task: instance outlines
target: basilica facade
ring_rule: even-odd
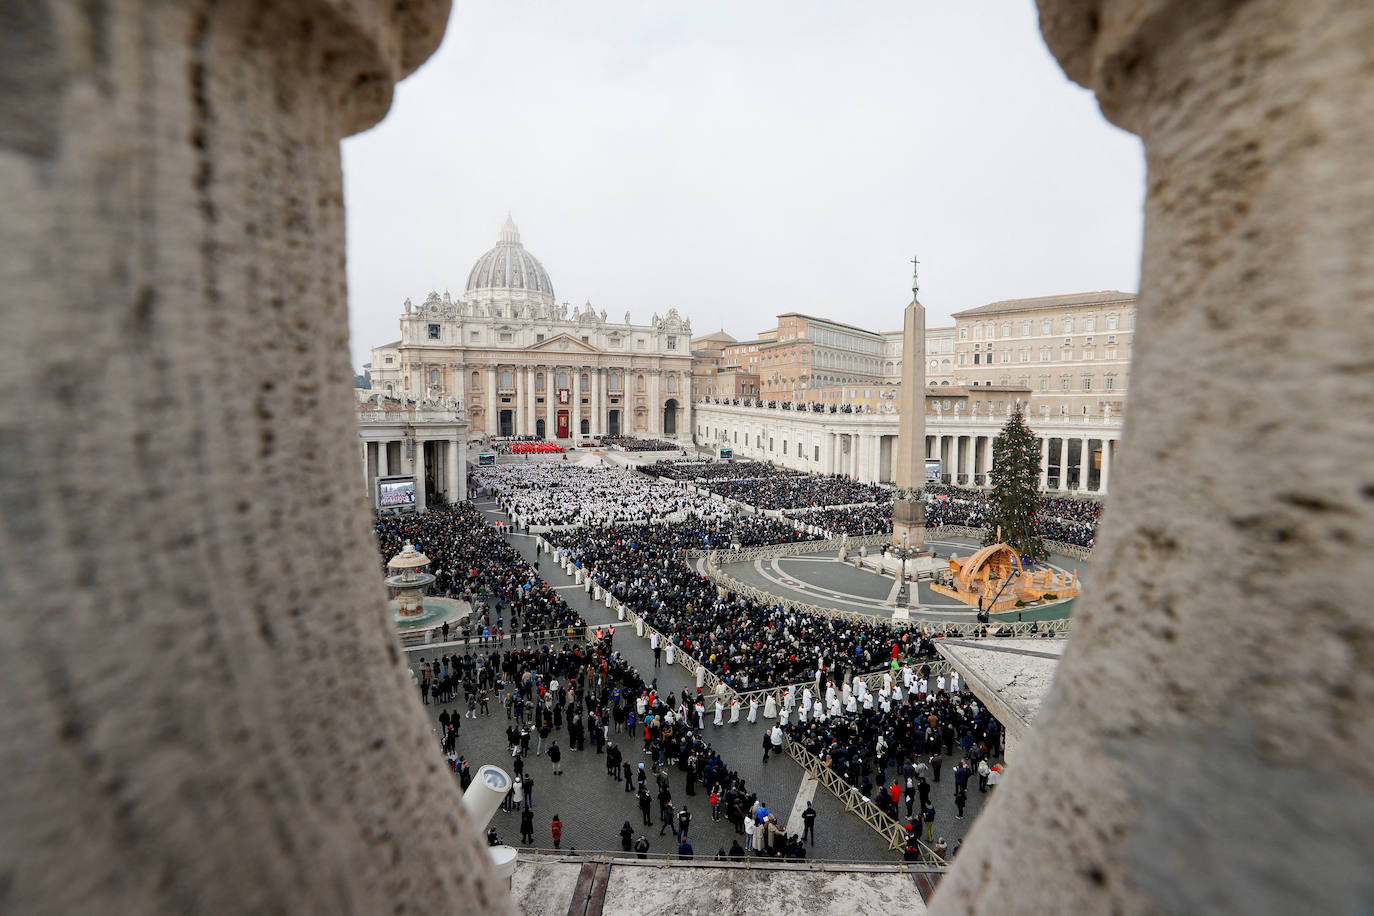
[[[610,434],[691,438],[691,327],[673,308],[644,324],[634,324],[628,311],[619,322],[588,304],[579,308],[557,303],[550,279],[542,264],[522,245],[516,224],[508,218],[494,247],[479,258],[470,272],[462,299],[431,292],[419,306],[407,299],[400,319],[401,339],[372,349],[371,390],[392,398],[434,403],[455,401],[466,413],[473,436],[532,436],[565,442]]]

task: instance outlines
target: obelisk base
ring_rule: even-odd
[[[897,500],[894,504],[894,526],[892,544],[898,548],[906,547],[909,552],[908,557],[913,556],[923,551],[925,534],[925,519],[924,502],[917,500]]]

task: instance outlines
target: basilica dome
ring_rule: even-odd
[[[518,229],[509,215],[501,230],[498,244],[478,259],[469,276],[466,288],[468,294],[478,293],[480,299],[482,291],[524,291],[525,297],[542,299],[551,305],[554,300],[552,285],[542,264],[524,248],[520,241]]]

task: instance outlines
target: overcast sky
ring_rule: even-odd
[[[392,111],[378,127],[344,142],[352,344],[355,366],[367,360],[369,347],[397,338],[402,301],[448,290],[458,299],[474,261],[494,244],[508,210],[519,225],[523,243],[547,268],[559,301],[605,308],[617,321],[628,309],[637,323],[676,306],[698,335],[723,328],[742,340],[774,324],[776,313],[797,310],[881,330],[897,329],[909,295],[912,254],[921,257],[921,295],[931,327],[950,323],[950,313],[999,299],[1103,289],[1137,289],[1144,181],[1140,142],[1104,121],[1091,94],[1068,82],[1040,39],[1034,5],[1026,0],[852,2],[671,2],[459,0],[437,55],[398,87]]]

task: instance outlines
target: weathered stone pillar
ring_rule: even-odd
[[[1040,0],[1042,30],[1070,77],[1096,90],[1105,115],[1144,139],[1148,168],[1144,246],[1130,410],[1090,588],[1076,607],[1072,640],[1054,687],[997,796],[980,818],[933,901],[936,913],[992,912],[1013,903],[1019,912],[1351,912],[1369,904],[1367,851],[1374,846],[1374,629],[1366,574],[1374,547],[1374,320],[1374,68],[1374,4],[1336,0],[1225,2]]]
[[[460,816],[456,784],[441,758],[391,633],[366,506],[356,487],[357,416],[351,404],[339,139],[381,119],[396,83],[438,47],[448,2],[113,2],[82,4],[35,0],[2,13],[5,52],[0,55],[0,374],[6,396],[0,404],[0,756],[0,862],[6,910],[35,913],[431,912],[499,909],[504,891],[489,881],[480,834]]]

